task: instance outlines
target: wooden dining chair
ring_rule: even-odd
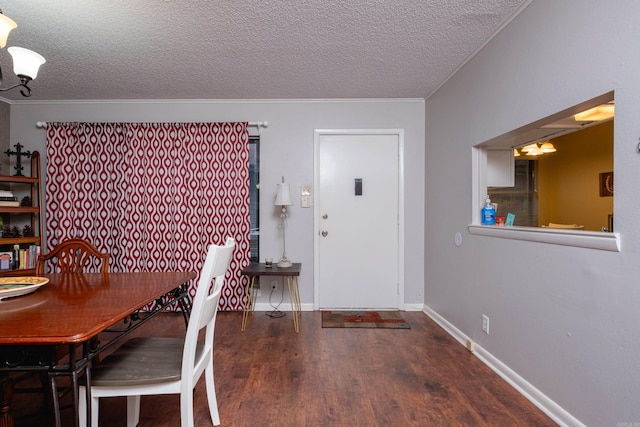
[[[36,262],[36,276],[43,276],[45,272],[45,265],[49,263],[49,268],[51,272],[60,273],[78,273],[89,272],[108,273],[110,266],[110,254],[101,252],[87,240],[73,238],[65,240],[56,245],[49,253],[39,255]],[[65,349],[61,349],[56,356],[58,360],[69,354]],[[76,277],[68,282],[81,284],[82,280]],[[85,286],[77,286],[77,292],[85,292]]]
[[[75,273],[90,272],[109,273],[110,254],[101,252],[88,241],[81,239],[68,239],[55,246],[52,251],[46,254],[42,254],[37,258],[35,272],[36,276],[43,276],[45,272],[45,264],[49,263],[50,271],[58,273]],[[15,393],[44,393],[49,409],[54,410],[58,405],[60,398],[70,392],[72,388],[57,388],[52,377],[40,371],[41,387],[29,387],[15,386]],[[68,282],[70,288],[78,288],[78,292],[84,291],[87,287],[82,285],[82,277],[70,277]],[[33,372],[26,372],[14,378],[14,384],[25,382],[32,377]],[[56,351],[56,360],[61,360],[69,355],[68,348],[60,346]]]
[[[38,258],[36,264],[36,276],[43,276],[45,272],[45,264],[50,264],[51,272],[68,273],[79,273],[92,271],[94,272],[105,273],[109,272],[110,254],[101,252],[87,240],[79,239],[68,239],[56,245],[52,251],[46,254],[41,254]]]
[[[194,427],[193,396],[194,388],[204,371],[208,402],[211,419],[214,425],[220,424],[214,381],[213,358],[214,329],[219,299],[236,242],[228,237],[224,246],[210,245],[202,268],[196,292],[185,338],[140,337],[129,340],[90,371],[91,403],[91,427],[97,427],[99,414],[99,397],[127,396],[127,427],[133,427],[139,423],[140,395],[180,394],[181,427]],[[81,398],[79,408],[81,426],[86,425],[87,409],[86,399]],[[199,332],[205,328],[204,340],[198,341]],[[80,386],[80,396],[84,396],[86,392],[85,386]]]

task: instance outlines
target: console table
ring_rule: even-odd
[[[262,276],[277,276],[286,278],[291,302],[292,314],[295,332],[299,334],[299,318],[301,315],[301,307],[298,284],[298,280],[301,270],[301,263],[293,263],[291,267],[281,268],[274,264],[270,267],[266,267],[265,263],[252,263],[240,271],[242,276],[247,276],[248,278],[245,288],[245,294],[243,300],[243,314],[241,331],[245,331],[246,323],[249,315],[254,312],[257,295],[255,291],[255,282]]]

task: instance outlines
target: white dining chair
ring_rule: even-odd
[[[99,405],[99,397],[127,396],[127,427],[134,427],[139,423],[140,395],[180,394],[181,427],[194,427],[193,398],[194,387],[204,371],[210,416],[214,425],[220,425],[214,382],[213,355],[214,331],[218,303],[235,244],[233,238],[228,238],[223,246],[210,245],[200,276],[186,333],[185,339],[152,337],[135,338],[128,341],[91,370],[91,427],[98,427]],[[80,426],[86,426],[86,399],[81,397],[79,406]],[[198,335],[205,327],[204,340],[198,341]],[[80,389],[80,396],[84,396],[86,392],[84,384]],[[215,277],[215,281],[212,288],[211,283]]]

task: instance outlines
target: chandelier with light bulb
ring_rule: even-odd
[[[35,52],[25,48],[12,46],[6,50],[12,55],[14,67],[14,72],[21,82],[9,87],[1,87],[2,83],[2,69],[0,65],[0,91],[8,91],[17,88],[21,88],[20,91],[23,96],[27,97],[31,96],[31,89],[28,85],[30,81],[36,78],[40,66],[46,62],[45,58]],[[9,33],[18,26],[14,21],[3,14],[0,9],[0,48],[4,48],[7,42]]]

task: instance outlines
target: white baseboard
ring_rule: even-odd
[[[404,311],[424,311],[424,304],[404,304]],[[267,303],[256,303],[255,311],[271,311],[275,308],[271,304]],[[306,304],[302,303],[301,306],[302,311],[314,311],[314,303]],[[278,308],[281,311],[291,311],[291,303],[281,303]]]
[[[255,311],[271,311],[275,309],[271,304],[267,303],[256,303]],[[278,306],[279,310],[284,312],[291,311],[291,303],[283,303]],[[313,303],[310,304],[301,304],[301,309],[304,313],[304,311],[314,311],[314,307]]]
[[[475,343],[474,355],[511,385],[526,398],[561,426],[584,427],[585,425],[578,420],[518,374],[507,366],[481,346]],[[425,305],[423,311],[427,315],[432,319],[462,345],[466,347],[467,340],[471,339],[440,315],[429,307]]]

